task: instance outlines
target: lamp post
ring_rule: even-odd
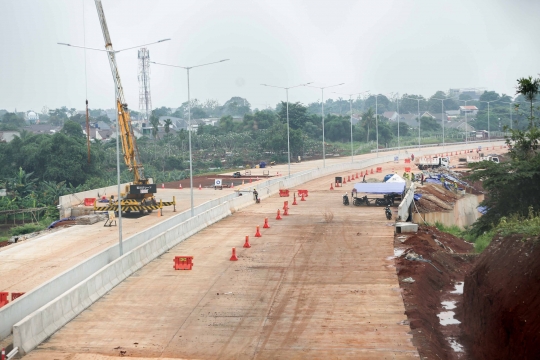
[[[321,105],[322,125],[322,135],[323,155],[323,168],[325,168],[325,134],[324,113],[324,89],[343,85],[345,83],[339,83],[341,84],[337,84],[329,86],[322,87],[310,86],[311,87],[316,88],[321,90]]]
[[[417,105],[418,129],[418,142],[419,150],[420,152],[421,144],[421,136],[420,138],[421,130],[421,122],[419,108],[419,101],[422,100],[426,100],[424,99],[420,99],[404,97],[404,98],[417,101]]]
[[[500,99],[496,100],[490,101],[480,101],[479,99],[479,102],[483,102],[488,104],[488,142],[491,143],[490,125],[490,103],[499,101]]]
[[[179,68],[185,69],[187,73],[187,80],[188,102],[188,143],[189,149],[190,183],[190,190],[191,212],[191,216],[194,217],[194,205],[193,182],[192,152],[191,135],[192,130],[191,119],[191,112],[190,89],[190,70],[194,68],[215,64],[227,61],[230,59],[223,59],[223,60],[202,64],[191,66],[184,66],[165,64],[163,63],[151,62],[157,65]]]
[[[468,144],[468,137],[469,133],[468,128],[468,119],[467,114],[468,116],[468,111],[466,107],[467,107],[467,102],[473,101],[475,100],[458,100],[465,102],[465,110],[464,108],[465,116],[465,143]]]
[[[356,95],[360,95],[368,92],[370,91],[365,91],[363,92],[351,94],[345,94],[334,92],[333,93],[340,95],[346,95],[350,97],[349,101],[350,103],[350,128],[351,146],[351,164],[354,160],[354,156],[353,141],[353,134],[352,123],[353,119],[352,108],[352,96]]]
[[[112,44],[107,44],[110,46],[110,50],[106,49],[90,48],[90,47],[74,45],[66,43],[56,43],[59,45],[90,50],[106,52],[108,56],[111,67],[114,67],[113,74],[115,92],[115,102],[114,107],[116,115],[116,151],[117,173],[117,186],[118,220],[119,242],[119,255],[123,256],[122,226],[121,193],[119,149],[119,139],[120,127],[118,115],[119,115],[118,110],[119,89],[121,88],[119,74],[116,65],[115,54],[124,51],[169,41],[171,39],[163,39],[155,42],[132,47],[126,48],[119,50],[115,50],[112,48]]]
[[[376,122],[376,157],[378,157],[379,148],[378,135],[378,98],[379,94],[375,95],[371,95],[371,96],[375,96],[376,100],[376,110],[375,114]]]
[[[287,136],[288,156],[288,177],[290,177],[290,146],[289,125],[289,114],[288,107],[289,103],[288,96],[288,90],[294,88],[304,86],[311,84],[311,82],[307,83],[297,85],[290,87],[283,87],[265,84],[260,84],[263,86],[276,88],[285,89],[286,91],[286,102],[287,132]]]
[[[445,144],[445,137],[444,112],[444,100],[448,100],[453,99],[455,100],[455,98],[450,98],[452,97],[440,99],[432,97],[431,99],[441,101],[441,117],[442,127],[443,145],[443,150],[444,152]]]

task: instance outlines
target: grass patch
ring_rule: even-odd
[[[440,222],[436,222],[434,226],[440,231],[443,232],[448,233],[455,236],[459,238],[463,238],[463,230],[461,230],[458,226],[454,225],[450,226],[446,226]]]
[[[45,219],[41,219],[38,223],[29,223],[22,225],[17,226],[12,228],[8,231],[11,236],[17,236],[39,231],[46,229],[53,220],[49,218],[43,218]]]

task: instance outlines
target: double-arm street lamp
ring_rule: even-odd
[[[287,128],[287,133],[288,165],[288,177],[290,177],[290,147],[289,126],[289,113],[288,109],[289,105],[288,94],[288,90],[294,88],[305,86],[306,86],[312,83],[311,82],[297,85],[290,87],[283,87],[265,84],[260,84],[263,86],[277,88],[286,90],[286,106]]]
[[[351,132],[350,130],[351,144],[351,162],[355,161],[354,160],[353,138],[353,130],[352,125],[353,120],[352,103],[352,96],[357,96],[370,91],[365,91],[363,92],[350,94],[346,94],[334,92],[333,93],[340,95],[344,95],[349,96],[350,108],[350,126]]]
[[[311,86],[310,87],[316,88],[321,90],[321,105],[322,125],[322,135],[323,155],[323,169],[325,166],[325,133],[324,112],[324,89],[343,85],[345,83],[339,83],[341,84],[337,84],[323,87]]]
[[[193,182],[192,150],[191,137],[192,128],[191,121],[191,112],[190,89],[190,70],[194,68],[215,64],[227,61],[230,59],[223,59],[223,60],[202,64],[191,66],[182,66],[153,62],[154,64],[159,65],[177,68],[185,69],[187,72],[187,80],[188,102],[188,132],[189,154],[190,180],[190,187],[191,209],[191,216],[194,217],[194,205]]]
[[[116,124],[117,128],[116,135],[116,150],[117,172],[117,189],[118,193],[117,197],[118,211],[118,215],[119,247],[119,253],[121,257],[123,255],[122,232],[122,221],[121,198],[120,167],[119,152],[119,137],[120,129],[118,107],[118,103],[120,95],[119,91],[121,87],[119,74],[118,73],[118,69],[116,65],[115,54],[124,51],[164,42],[171,39],[164,39],[155,42],[127,48],[119,50],[115,50],[112,48],[112,44],[108,44],[111,49],[104,49],[92,48],[84,46],[79,46],[66,43],[57,43],[60,45],[88,50],[90,50],[106,52],[110,63],[114,81],[115,92],[115,100],[114,107],[116,115]]]

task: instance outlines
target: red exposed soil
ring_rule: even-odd
[[[462,325],[464,336],[464,342],[470,350],[471,357],[475,359],[540,359],[540,260],[540,237],[524,239],[519,235],[514,235],[504,238],[496,237],[480,256],[473,269],[465,278],[464,297],[464,321]]]
[[[403,234],[396,236],[395,247],[401,249],[407,249],[405,253],[412,251],[431,261],[434,266],[443,272],[439,273],[430,263],[406,260],[403,256],[396,258],[396,267],[406,311],[412,331],[414,344],[418,349],[422,359],[454,359],[465,358],[466,353],[456,353],[450,347],[449,338],[459,339],[460,331],[458,325],[440,325],[437,315],[446,310],[441,306],[441,301],[456,301],[455,318],[461,321],[461,294],[451,294],[454,289],[455,283],[463,281],[465,274],[472,266],[475,256],[468,253],[473,250],[473,246],[463,240],[446,233],[442,233],[433,227],[420,226],[418,233],[409,235]],[[414,283],[403,282],[403,280],[410,277],[414,278]],[[435,240],[436,238],[443,246],[439,245]]]
[[[2,241],[4,242],[0,242],[0,247],[4,247],[10,245],[10,243],[6,241]]]

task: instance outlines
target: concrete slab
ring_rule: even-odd
[[[146,266],[111,291],[25,358],[30,359],[105,359],[118,356],[149,358],[233,358],[237,359],[302,358],[332,358],[397,359],[419,357],[409,334],[409,327],[399,324],[406,319],[393,262],[385,259],[393,255],[393,228],[385,218],[383,208],[361,208],[341,205],[341,191],[328,191],[333,176],[328,176],[300,186],[309,190],[308,200],[290,208],[290,215],[279,221],[275,220],[276,211],[286,199],[275,196],[242,210],[197,234]],[[173,258],[178,255],[193,255],[195,265],[192,271],[173,271]],[[254,238],[256,224],[262,226],[265,217],[269,217],[271,229],[262,229],[262,238]],[[239,262],[229,261],[232,246],[238,249]],[[250,235],[251,249],[242,249],[245,235]]]

